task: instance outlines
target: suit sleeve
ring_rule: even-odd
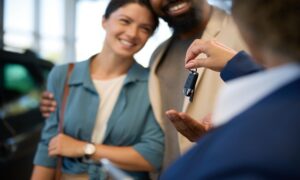
[[[247,75],[260,71],[264,70],[265,69],[261,66],[255,63],[252,59],[246,52],[242,51],[241,51],[236,55],[229,61],[221,72],[220,75],[221,77],[225,82],[242,76]]]

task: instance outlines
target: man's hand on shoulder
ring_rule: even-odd
[[[52,93],[46,91],[44,92],[43,92],[40,104],[40,110],[43,116],[43,117],[47,118],[49,117],[51,113],[55,111],[57,105],[55,99],[54,101],[54,97]]]

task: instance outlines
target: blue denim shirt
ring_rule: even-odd
[[[139,65],[135,62],[130,69],[126,77],[118,98],[108,122],[103,144],[117,146],[131,146],[139,153],[153,166],[158,170],[161,168],[163,158],[164,146],[164,135],[160,127],[154,117],[150,103],[148,93],[148,70]],[[68,83],[70,88],[68,98],[65,109],[64,128],[64,133],[77,139],[90,142],[95,122],[99,104],[101,100],[92,82],[89,68],[91,60],[76,63]],[[48,144],[51,138],[58,134],[58,129],[59,105],[61,105],[62,95],[68,65],[61,65],[53,68],[49,75],[48,82],[48,90],[53,93],[58,104],[58,108],[46,121],[34,160],[35,165],[50,167],[56,167],[56,158],[52,158],[48,156]],[[85,173],[88,172],[91,179],[100,179],[102,173],[96,165],[90,165],[83,163],[80,158],[63,158],[63,172],[71,174]],[[137,179],[144,179],[148,177],[148,172],[131,172],[129,174]]]

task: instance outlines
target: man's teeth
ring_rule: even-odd
[[[133,43],[130,42],[125,40],[120,40],[121,43],[127,46],[133,46]]]
[[[178,4],[174,6],[170,7],[169,11],[170,10],[171,11],[176,11],[182,8],[187,4],[185,3],[181,3],[179,4]]]

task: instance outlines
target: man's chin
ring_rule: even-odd
[[[187,18],[189,19],[182,17],[175,17],[171,19],[164,19],[168,24],[168,26],[174,30],[174,33],[178,34],[188,32],[195,28],[199,22],[197,22],[197,20],[193,18]]]
[[[193,29],[198,26],[199,23],[201,23],[201,17],[197,17],[197,15],[195,11],[190,11],[186,13],[181,15],[173,16],[166,16],[162,17],[168,24],[170,28],[174,29],[174,32],[178,33],[182,33],[191,31]]]
[[[194,25],[186,25],[184,26],[172,27],[173,31],[175,35],[180,35],[180,34],[189,32],[196,26]]]

